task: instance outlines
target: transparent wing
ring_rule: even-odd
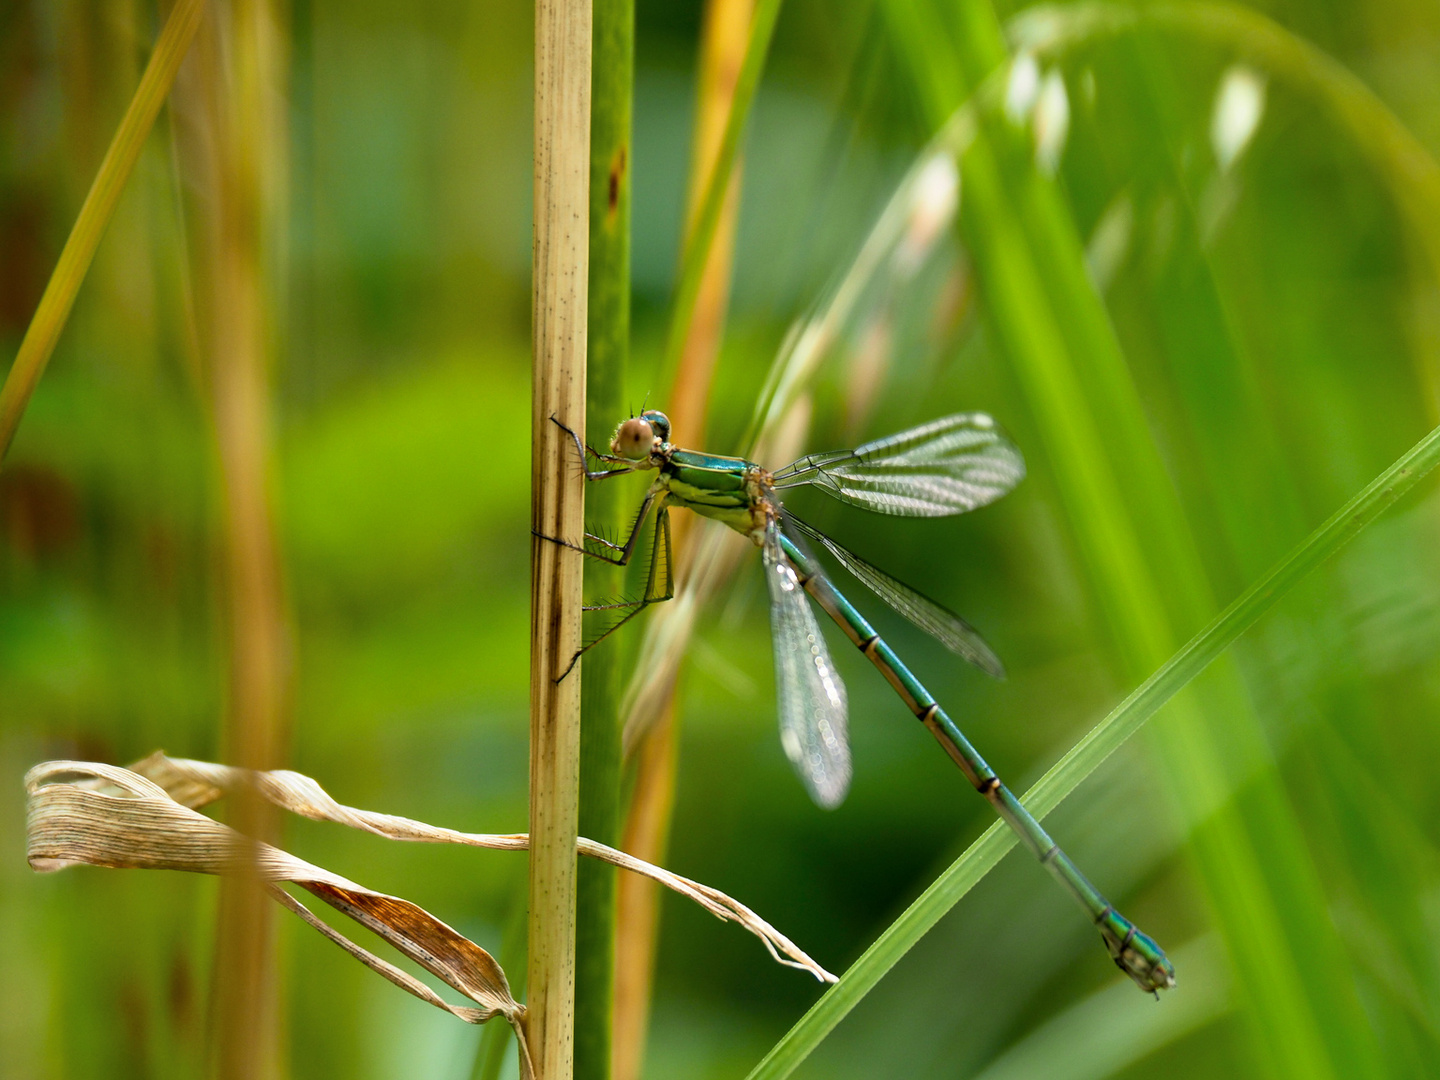
[[[784,522],[821,545],[854,576],[896,611],[956,654],[995,678],[1004,678],[1004,666],[978,632],[963,619],[942,605],[876,567],[792,514],[786,513]]]
[[[836,672],[802,586],[793,567],[780,548],[778,526],[771,525],[763,547],[765,574],[771,602],[770,611],[782,747],[810,794],[819,806],[832,809],[842,801],[850,783],[851,765],[847,734],[847,699],[844,685]]]
[[[988,504],[1011,490],[1025,475],[1024,461],[1018,449],[1002,434],[991,417],[982,413],[953,415],[865,445],[851,451],[837,451],[805,457],[775,473],[775,486],[780,489],[810,484],[847,503],[881,513],[922,517],[958,514]]]

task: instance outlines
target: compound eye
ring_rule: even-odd
[[[648,410],[641,413],[641,418],[649,423],[654,431],[656,437],[663,442],[669,442],[671,426],[667,415],[657,410]]]
[[[612,453],[629,460],[643,460],[649,456],[655,441],[655,433],[650,423],[642,418],[630,418],[619,425],[611,444]]]

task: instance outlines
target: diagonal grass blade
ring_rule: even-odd
[[[138,86],[87,195],[0,392],[0,464],[7,453],[24,412],[67,321],[76,296],[156,118],[197,29],[204,7],[200,0],[179,0],[169,15]]]
[[[1440,430],[1438,426],[1328,519],[1270,571],[1250,587],[1088,733],[1027,792],[1022,801],[1035,817],[1043,819],[1116,749],[1315,568],[1339,551],[1440,463]],[[875,941],[841,978],[770,1051],[746,1080],[778,1080],[791,1074],[840,1021],[935,924],[1016,845],[1016,836],[997,821],[974,843]]]

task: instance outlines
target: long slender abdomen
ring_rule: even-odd
[[[879,670],[910,709],[930,731],[976,790],[987,799],[1000,817],[1088,914],[1096,925],[1114,962],[1143,989],[1150,992],[1174,986],[1174,968],[1156,943],[1115,910],[998,777],[939,704],[849,601],[823,576],[798,547],[782,535],[782,545],[808,594],[828,613],[846,635]]]

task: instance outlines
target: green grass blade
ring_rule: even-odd
[[[759,84],[781,6],[781,0],[758,0],[751,22],[749,43],[736,83],[731,109],[713,167],[697,212],[694,229],[685,242],[660,375],[655,385],[672,386],[692,320],[706,263],[716,234],[743,133]]]
[[[600,0],[594,5],[591,119],[586,441],[603,445],[621,412],[630,335],[632,120],[635,14],[633,0]],[[582,860],[577,871],[576,999],[574,1076],[579,1080],[603,1080],[610,1076],[616,927],[616,869],[595,860]],[[613,635],[586,654],[583,662],[579,824],[581,834],[611,846],[619,844],[621,779],[620,652],[625,646],[622,635]],[[634,490],[615,483],[586,485],[586,525],[617,533],[631,513],[622,503]],[[624,592],[624,570],[589,559],[584,566],[587,598],[611,598]]]
[[[1114,751],[1315,568],[1339,551],[1440,463],[1440,430],[1438,426],[1340,509],[1230,605],[1088,733],[1027,792],[1022,801],[1037,818],[1043,819]],[[748,1080],[778,1080],[791,1074],[840,1021],[923,936],[1017,844],[1016,836],[998,820],[987,829],[872,945],[750,1073]]]
[[[4,460],[29,401],[61,335],[81,285],[161,107],[168,96],[177,71],[193,39],[205,6],[198,0],[179,0],[169,15],[133,97],[102,162],[26,332],[0,394],[0,464]]]

